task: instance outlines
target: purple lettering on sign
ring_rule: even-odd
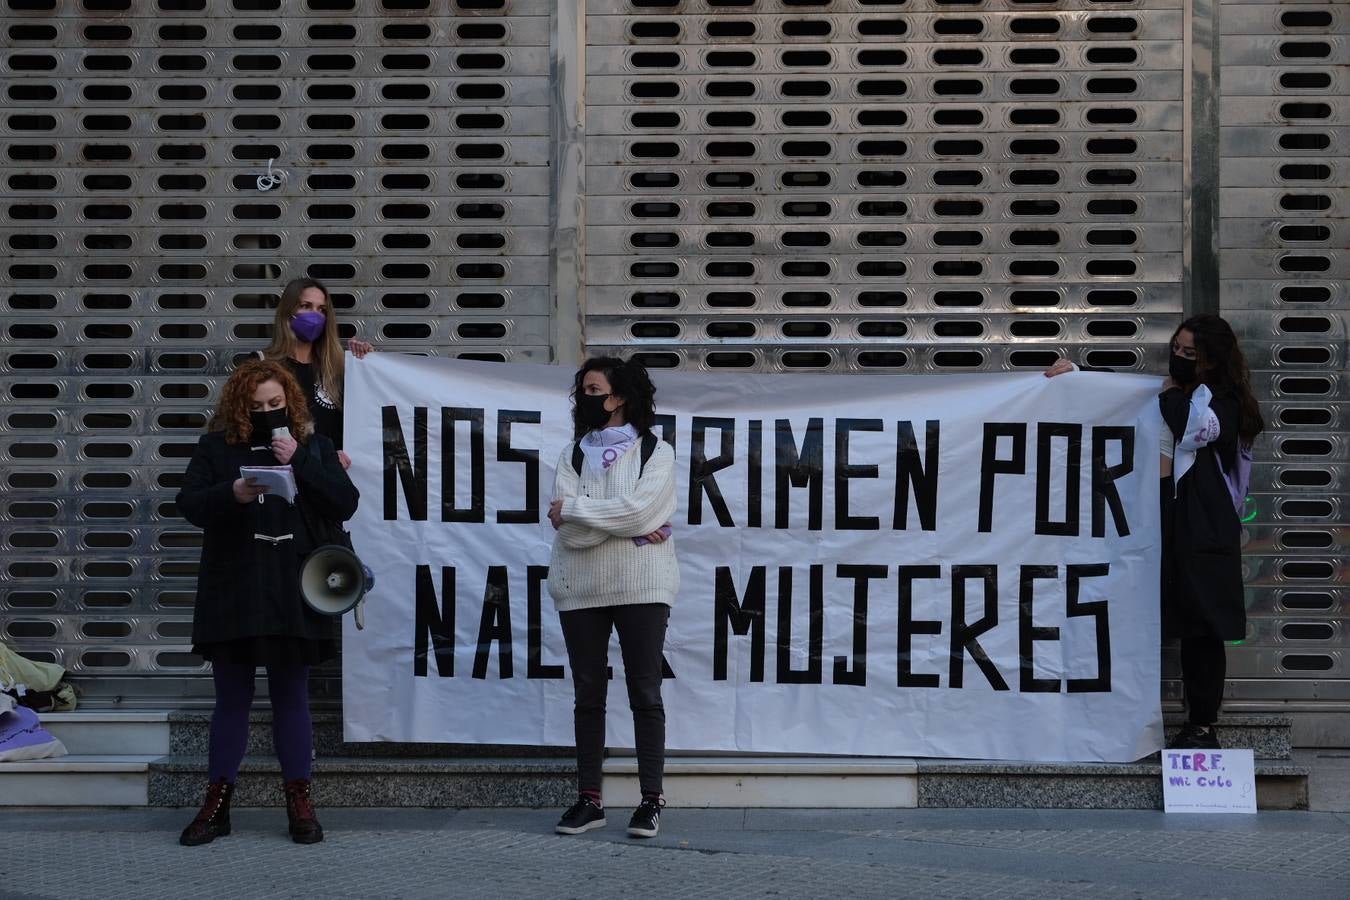
[[[1195,771],[1208,771],[1205,765],[1205,762],[1207,754],[1203,753],[1196,753],[1194,756],[1194,767]]]

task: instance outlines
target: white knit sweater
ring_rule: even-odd
[[[558,612],[631,604],[660,603],[672,606],[680,584],[673,537],[659,544],[634,545],[632,538],[649,534],[671,521],[676,509],[673,448],[660,440],[643,470],[641,464],[641,441],[637,441],[602,475],[585,462],[579,477],[572,466],[572,444],[563,449],[556,469],[554,497],[562,499],[563,526],[555,533],[548,579],[549,590]]]

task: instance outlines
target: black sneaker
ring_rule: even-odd
[[[664,800],[659,798],[643,798],[640,804],[631,817],[627,830],[628,836],[647,838],[655,837],[659,831],[660,807],[664,806]]]
[[[1187,723],[1167,745],[1168,749],[1222,749],[1213,725],[1199,725]]]
[[[555,828],[555,832],[562,834],[580,834],[593,829],[600,828],[606,826],[605,811],[589,797],[581,796],[576,803],[565,812]]]

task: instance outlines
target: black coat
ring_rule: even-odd
[[[1163,624],[1166,637],[1203,637],[1238,641],[1245,637],[1246,618],[1241,561],[1241,524],[1219,466],[1230,473],[1236,464],[1239,444],[1237,399],[1228,394],[1214,396],[1209,406],[1220,422],[1220,438],[1197,451],[1193,467],[1177,482],[1163,481]],[[1178,440],[1185,430],[1191,398],[1181,388],[1171,388],[1161,393],[1159,400],[1164,422]]]
[[[241,466],[271,466],[279,464],[270,448],[251,449],[247,444],[228,444],[222,431],[203,434],[189,464],[176,503],[187,521],[205,530],[193,621],[193,644],[209,644],[265,637],[293,638],[308,641],[334,641],[337,619],[316,614],[301,599],[298,578],[300,564],[314,546],[298,506],[265,494],[263,502],[238,503],[232,492]],[[357,507],[359,494],[340,464],[331,441],[315,433],[298,446],[290,462],[297,482],[299,498],[313,513],[341,523],[351,518]],[[293,539],[274,545],[253,535],[294,535]]]

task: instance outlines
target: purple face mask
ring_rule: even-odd
[[[313,311],[306,311],[296,314],[290,321],[290,328],[298,339],[307,343],[311,343],[322,334],[326,321],[325,313]]]

